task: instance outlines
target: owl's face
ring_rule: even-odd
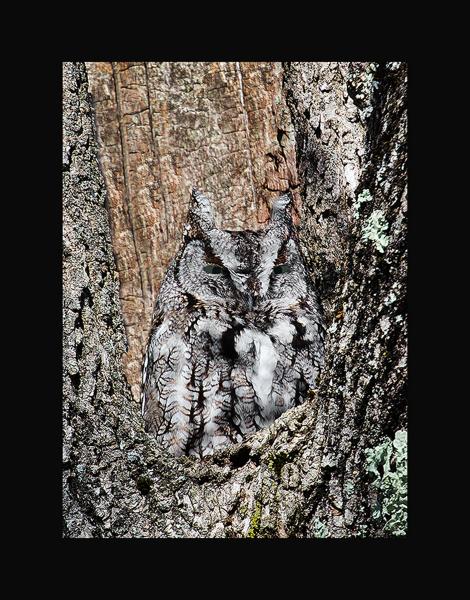
[[[182,289],[200,302],[219,302],[236,305],[238,309],[253,310],[269,301],[281,300],[294,303],[307,293],[307,274],[301,256],[291,216],[291,197],[283,196],[274,201],[270,219],[265,228],[257,231],[230,231],[217,228],[209,200],[194,189],[192,196],[192,202],[185,231],[185,243],[176,261],[175,274]]]

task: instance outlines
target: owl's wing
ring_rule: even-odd
[[[172,449],[176,454],[183,453],[189,435],[192,394],[188,388],[191,378],[189,362],[189,352],[180,318],[176,315],[169,314],[164,317],[155,319],[150,336],[144,360],[142,379],[142,414],[148,432],[154,435],[161,444]]]
[[[274,321],[272,326],[268,331],[273,342],[276,354],[278,358],[274,373],[270,403],[263,415],[268,423],[275,419],[286,410],[302,403],[306,398],[308,390],[314,387],[321,367],[323,357],[324,329],[321,315],[317,309],[317,305],[308,298],[297,305]]]
[[[142,412],[147,431],[156,437],[158,442],[176,455],[191,454],[202,456],[230,441],[239,441],[239,436],[227,418],[232,408],[232,400],[229,382],[229,364],[214,352],[220,333],[212,320],[193,307],[191,311],[185,310],[166,315],[160,323],[156,323],[150,337],[144,361],[142,393]]]
[[[158,310],[158,306],[154,314],[146,348],[145,347],[144,358],[142,369],[141,392],[141,411],[142,417],[145,413],[147,408],[148,388],[148,376],[149,360],[151,360],[153,355],[151,346],[151,342],[154,337],[160,340],[163,320],[163,311]]]
[[[313,295],[309,302],[304,303],[304,310],[298,314],[293,321],[296,331],[292,341],[292,346],[297,352],[293,367],[299,376],[297,382],[296,399],[295,403],[299,404],[299,397],[305,396],[309,389],[313,388],[319,373],[323,360],[325,330],[322,317],[317,303]]]

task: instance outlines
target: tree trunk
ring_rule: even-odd
[[[91,63],[64,63],[64,536],[69,537],[331,537],[402,535],[406,529],[406,210],[406,66],[402,63]],[[268,200],[289,189],[294,193],[304,251],[324,307],[328,329],[324,370],[310,399],[246,441],[203,460],[168,457],[144,431],[136,401],[142,352],[160,280],[177,246],[192,184],[196,184],[213,199],[226,228],[250,228],[266,219]],[[94,131],[91,90],[98,135]]]

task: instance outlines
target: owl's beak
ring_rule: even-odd
[[[241,303],[245,309],[245,310],[250,311],[249,312],[253,310],[254,304],[254,299],[252,293],[248,290],[250,290],[249,286],[246,286],[246,281],[244,285],[243,284],[243,289],[240,290],[240,297]]]
[[[254,299],[252,295],[250,294],[246,294],[245,297],[245,304],[249,312],[250,312],[253,310],[254,306]]]
[[[258,302],[260,294],[260,283],[257,277],[250,277],[246,283],[246,287],[247,287],[249,291],[244,293],[244,297],[245,303],[249,311],[252,311]]]

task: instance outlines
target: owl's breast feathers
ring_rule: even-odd
[[[321,364],[323,335],[316,306],[304,300],[287,303],[267,301],[255,310],[244,311],[240,306],[231,308],[217,302],[205,302],[188,293],[180,297],[179,302],[168,310],[156,309],[143,366],[142,397],[142,412],[148,430],[156,436],[157,440],[176,454],[191,454],[203,456],[229,443],[241,441],[242,436],[267,426],[284,411],[302,402],[309,388],[313,386]]]

